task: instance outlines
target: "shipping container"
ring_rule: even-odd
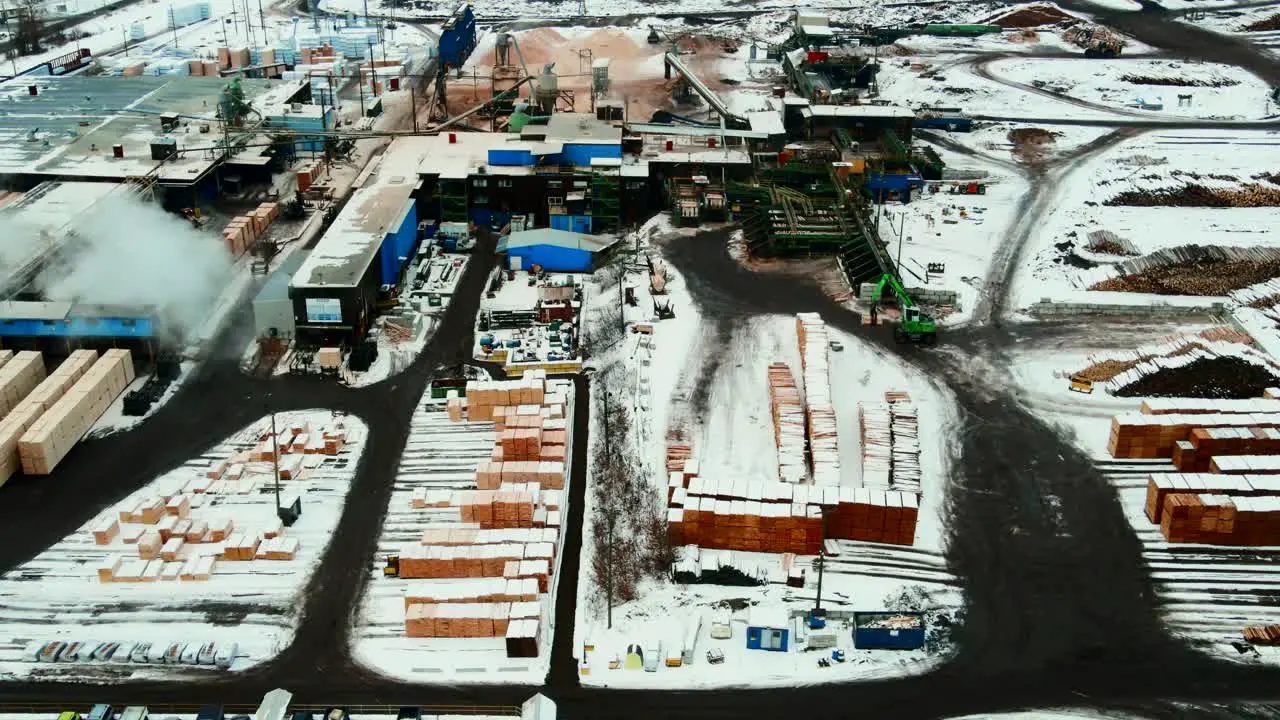
[[[919,649],[924,645],[925,623],[922,612],[856,612],[854,616],[854,628],[853,635],[854,647],[858,649],[884,649],[907,650]]]

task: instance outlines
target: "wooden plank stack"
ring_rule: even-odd
[[[1174,465],[1182,472],[1209,472],[1212,458],[1230,455],[1263,455],[1280,454],[1280,429],[1259,427],[1229,427],[1225,428],[1199,428],[1192,430],[1188,440],[1176,442],[1172,456]]]
[[[829,374],[829,337],[825,324],[816,313],[799,313],[795,319],[801,354],[809,448],[813,480],[816,485],[838,485],[840,480],[840,467],[836,416],[831,400],[831,388]]]
[[[41,352],[23,351],[12,356],[0,369],[0,418],[4,418],[26,398],[47,376]]]
[[[403,548],[400,554],[400,578],[463,578],[504,577],[507,562],[524,560],[525,545],[518,543],[504,544],[476,545],[435,545],[431,546],[409,545]]]
[[[132,381],[135,374],[129,350],[115,349],[108,351],[33,424],[29,427],[19,440],[19,454],[24,473],[31,475],[48,475]]]
[[[409,606],[406,611],[406,636],[420,638],[449,637],[459,638],[505,637],[508,630],[510,603],[454,603],[438,604],[422,603]]]
[[[1210,459],[1210,472],[1217,473],[1243,475],[1273,475],[1280,474],[1280,455],[1229,455],[1227,456],[1216,456]]]
[[[890,404],[882,403],[859,402],[859,425],[862,454],[862,484],[864,488],[887,489],[891,486],[893,453],[892,430],[892,412]]]
[[[1153,459],[1160,458],[1171,458],[1177,441],[1189,440],[1191,432],[1199,428],[1280,428],[1280,413],[1173,413],[1154,415],[1139,413],[1124,413],[1114,417],[1108,447],[1113,457]]]
[[[914,541],[919,509],[919,494],[909,492],[872,490],[865,488],[840,488],[842,501],[827,512],[827,537],[834,538],[902,545],[912,545]],[[847,501],[847,493],[853,496]]]
[[[502,603],[536,601],[539,593],[537,581],[533,578],[511,579],[500,577],[486,577],[449,580],[435,580],[416,584],[405,590],[404,601],[406,609],[415,604],[431,604],[489,602]]]
[[[1167,497],[1161,523],[1161,531],[1169,542],[1183,542],[1251,546],[1280,544],[1280,497],[1233,497],[1205,494],[1172,494]]]
[[[888,391],[885,396],[892,413],[891,429],[892,433],[892,464],[891,487],[896,490],[919,493],[921,489],[922,472],[920,466],[920,448],[917,409],[905,392]]]
[[[1255,626],[1245,627],[1243,631],[1243,636],[1246,642],[1256,645],[1272,646],[1276,645],[1280,645],[1280,625],[1268,625],[1266,626]]]
[[[799,390],[789,367],[784,363],[770,363],[768,370],[768,380],[779,467],[778,476],[780,480],[795,483],[803,481],[807,474],[805,459],[805,416]]]
[[[493,381],[468,381],[465,401],[467,420],[472,422],[493,420],[493,409],[500,406],[539,405],[543,404],[545,397],[545,370],[533,370],[526,372],[519,380]]]
[[[532,658],[538,656],[538,645],[540,622],[539,618],[526,618],[528,619],[513,620],[509,623],[505,637],[508,657],[521,657]]]

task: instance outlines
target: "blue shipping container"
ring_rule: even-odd
[[[922,613],[914,612],[869,612],[854,614],[855,629],[853,635],[854,647],[858,649],[883,649],[906,650],[920,649],[923,645],[925,637],[925,625]],[[917,622],[915,627],[899,627],[899,623],[877,627],[877,621],[905,617],[914,618]]]
[[[787,652],[789,645],[790,628],[776,628],[747,626],[746,645],[748,649],[762,650],[780,652]]]

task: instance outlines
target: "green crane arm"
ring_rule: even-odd
[[[910,297],[897,278],[891,274],[884,274],[878,282],[876,286],[875,294],[877,298],[882,297],[884,288],[887,284],[899,301],[904,309],[914,307],[915,303]]]

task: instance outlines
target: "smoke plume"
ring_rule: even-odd
[[[213,309],[217,297],[230,279],[231,261],[219,237],[193,228],[187,221],[128,194],[113,192],[71,223],[76,237],[60,263],[45,270],[39,281],[47,299],[87,303],[153,306],[161,317],[165,333],[180,340],[201,327]]]

